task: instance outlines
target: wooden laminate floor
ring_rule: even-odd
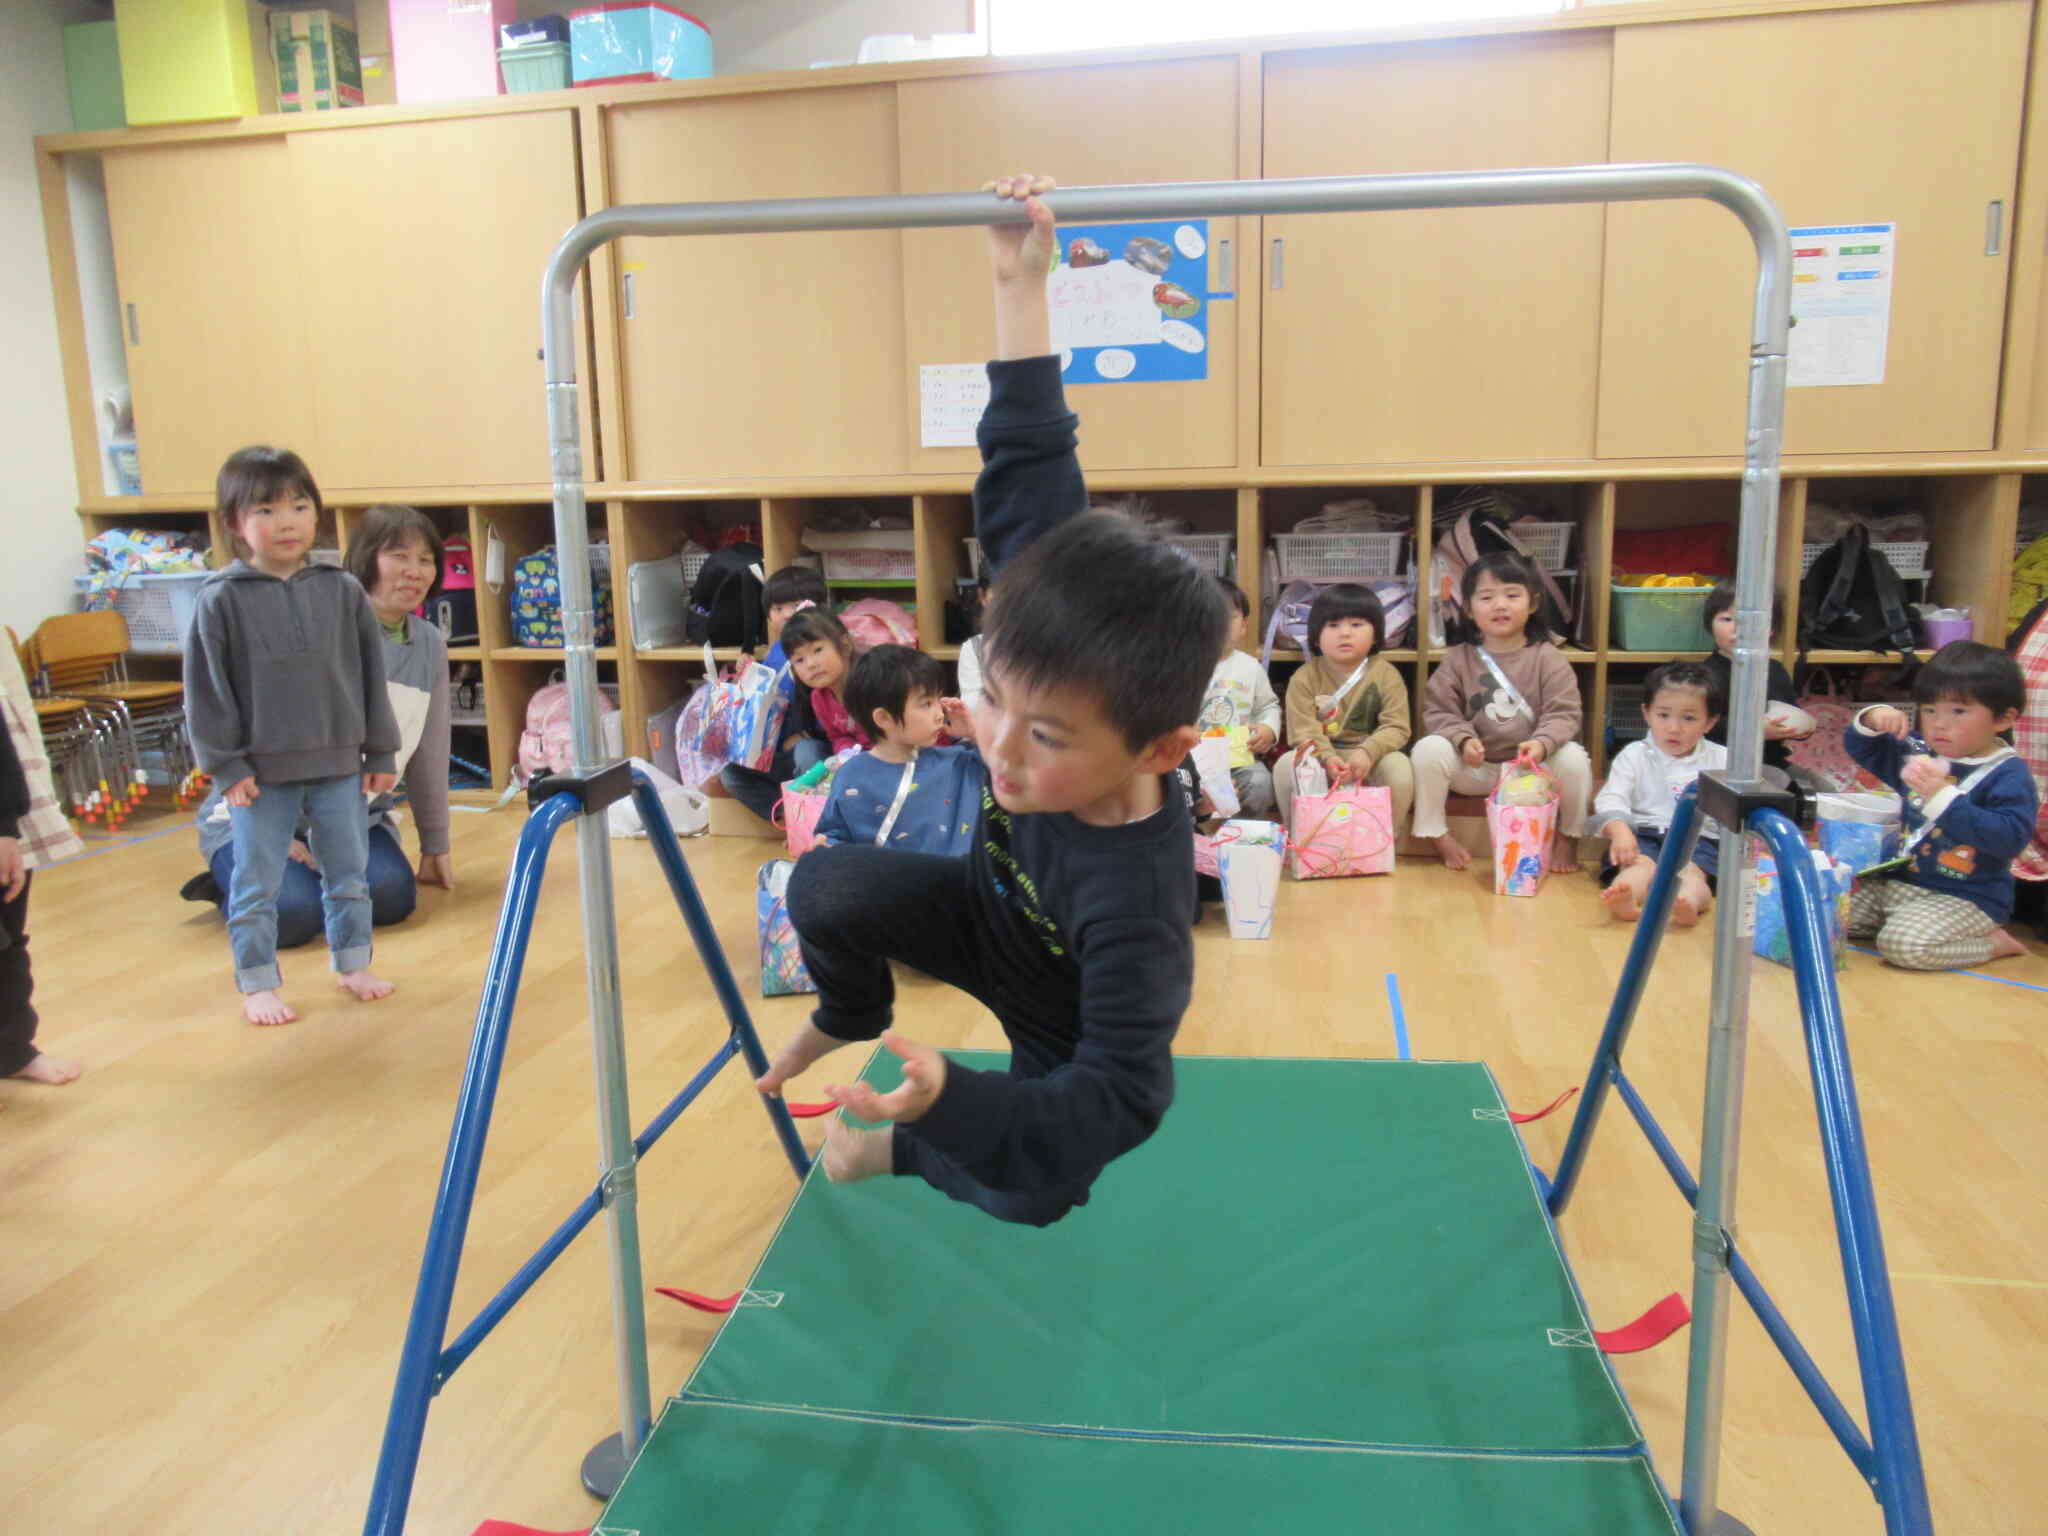
[[[331,989],[317,950],[286,957],[287,992],[305,1016],[293,1027],[259,1032],[239,1022],[219,919],[175,894],[198,863],[184,819],[138,819],[127,841],[36,877],[31,921],[45,1045],[86,1061],[86,1078],[62,1091],[0,1082],[0,1527],[17,1531],[347,1533],[359,1528],[517,812],[456,817],[457,893],[426,892],[411,922],[379,935],[378,966],[402,988],[390,1002],[358,1006]],[[2040,948],[1989,978],[1905,975],[1856,955],[1843,984],[1938,1527],[1983,1536],[2048,1530],[2048,1228],[2048,951]],[[1512,1104],[1537,1106],[1581,1077],[1627,943],[1580,878],[1554,881],[1536,901],[1495,899],[1476,878],[1405,862],[1394,878],[1283,886],[1271,943],[1231,942],[1213,913],[1198,934],[1198,991],[1179,1043],[1191,1052],[1387,1057],[1395,1046],[1384,976],[1397,974],[1416,1055],[1490,1061]],[[595,1518],[574,1477],[582,1452],[616,1424],[603,1245],[595,1232],[574,1248],[435,1402],[409,1529],[462,1536],[488,1515],[564,1530]],[[596,1160],[573,845],[565,839],[549,875],[456,1306],[467,1317],[591,1185]],[[1760,966],[1755,986],[1740,1229],[1751,1258],[1845,1395],[1859,1390],[1789,973]],[[730,1070],[651,1155],[640,1183],[648,1282],[719,1293],[742,1284],[793,1188],[752,1093]],[[1737,1305],[1722,1502],[1761,1532],[1878,1532],[1879,1512],[1755,1324]],[[1614,1326],[1689,1280],[1689,1215],[1647,1147],[1616,1109],[1562,1229],[1599,1325]],[[717,1046],[721,1024],[647,849],[615,842],[634,1113],[642,1120]],[[1632,1052],[1632,1071],[1688,1158],[1697,1148],[1711,936],[1703,929],[1668,941]],[[754,939],[751,875],[768,845],[710,838],[685,845],[751,999]],[[1683,1337],[1617,1367],[1675,1488],[1684,1380]],[[1001,1046],[993,1020],[959,995],[913,977],[903,993],[899,1026],[940,1046]],[[714,1323],[652,1297],[650,1354],[657,1395],[680,1385]],[[770,1047],[804,1016],[802,999],[752,1000]],[[1563,1112],[1526,1130],[1538,1163],[1553,1164],[1569,1119]]]

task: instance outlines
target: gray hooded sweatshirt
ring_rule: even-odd
[[[261,784],[283,784],[366,772],[393,773],[401,738],[386,688],[382,633],[360,584],[341,568],[309,563],[283,581],[238,560],[202,585],[186,644],[184,671],[188,725],[200,767],[225,788],[251,775]]]

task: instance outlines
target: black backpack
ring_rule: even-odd
[[[1799,670],[1804,671],[1806,653],[1813,648],[1899,653],[1909,672],[1916,666],[1915,638],[1900,576],[1881,552],[1871,547],[1868,529],[1857,523],[1818,556],[1802,580],[1799,597]]]
[[[686,622],[688,641],[693,644],[709,643],[716,647],[752,647],[766,639],[760,570],[764,552],[758,545],[741,542],[712,553],[702,566],[689,592],[689,609]]]

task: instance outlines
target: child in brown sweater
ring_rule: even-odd
[[[1470,863],[1470,853],[1449,834],[1444,807],[1449,793],[1478,794],[1492,791],[1505,766],[1522,760],[1543,766],[1557,778],[1562,794],[1550,868],[1558,873],[1577,870],[1576,845],[1591,794],[1591,760],[1575,739],[1584,721],[1581,697],[1572,668],[1554,644],[1538,606],[1539,578],[1518,555],[1497,552],[1478,559],[1464,572],[1463,605],[1480,630],[1480,643],[1451,647],[1428,678],[1424,708],[1425,735],[1414,751],[1415,805],[1413,836],[1434,840],[1446,866],[1456,870]]]
[[[1383,787],[1390,791],[1393,835],[1400,837],[1414,799],[1416,781],[1404,748],[1412,735],[1409,695],[1398,670],[1379,655],[1385,627],[1383,607],[1369,587],[1340,582],[1321,590],[1311,607],[1307,636],[1311,657],[1291,678],[1285,700],[1286,728],[1293,748],[1274,763],[1273,786],[1282,823],[1289,821],[1295,791],[1297,758],[1306,751],[1321,764],[1333,788],[1350,782]]]

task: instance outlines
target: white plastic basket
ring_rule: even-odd
[[[681,573],[685,593],[693,586],[697,577],[710,557],[710,553],[696,548],[682,551],[680,558]]]
[[[1884,556],[1901,578],[1907,580],[1925,579],[1928,574],[1926,562],[1930,545],[1925,541],[1872,541],[1870,547]],[[1826,543],[1808,543],[1803,546],[1801,576],[1810,570],[1822,552],[1831,546]]]
[[[199,589],[210,573],[203,572],[129,575],[107,590],[114,597],[111,605],[120,612],[128,627],[131,651],[139,654],[180,655],[194,614]],[[81,574],[73,580],[81,607],[85,607],[95,578]],[[103,595],[89,606],[109,607]]]
[[[1401,532],[1357,531],[1347,532],[1274,534],[1281,583],[1298,580],[1322,582],[1349,581],[1400,576],[1408,535]]]
[[[1570,543],[1575,524],[1568,522],[1545,522],[1518,520],[1508,525],[1509,532],[1525,547],[1541,570],[1556,573],[1568,569]]]
[[[891,581],[914,581],[916,577],[916,553],[914,549],[869,549],[822,550],[824,576],[827,582],[855,583]]]
[[[1187,553],[1201,569],[1219,578],[1230,575],[1230,565],[1234,551],[1235,536],[1230,534],[1180,534],[1168,536],[1167,542]]]

